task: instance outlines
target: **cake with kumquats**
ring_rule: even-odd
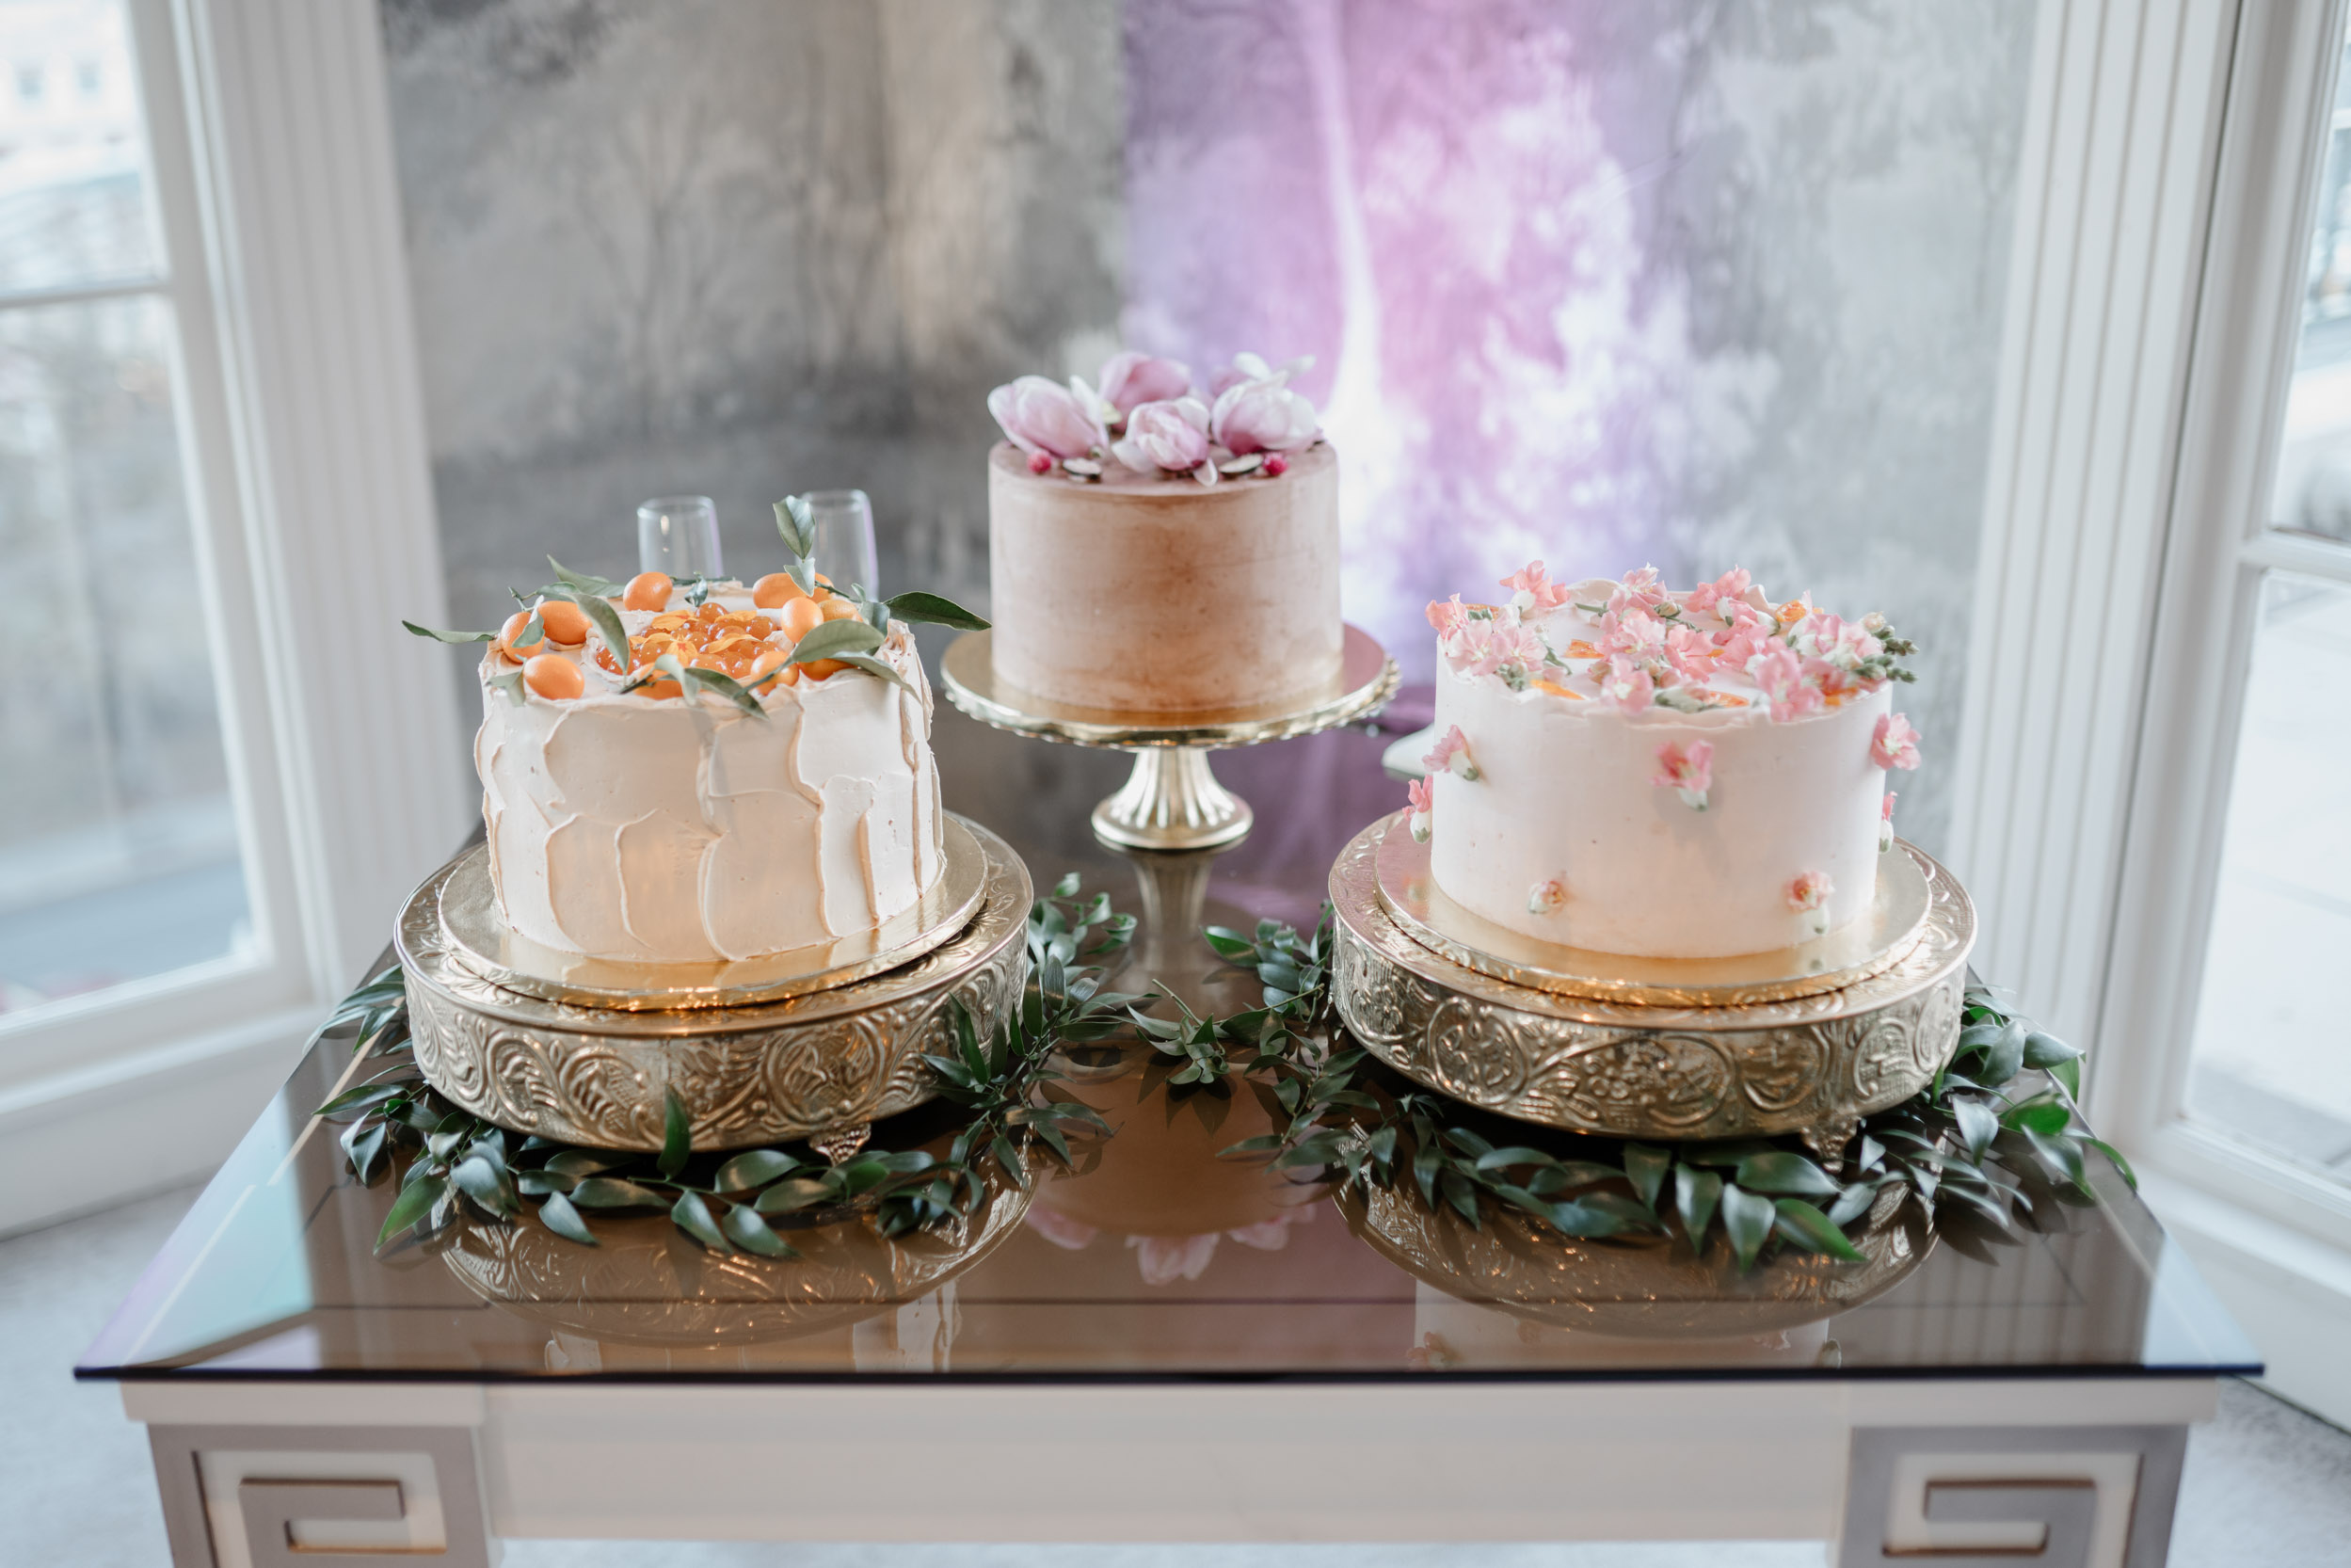
[[[1458,595],[1428,608],[1438,641],[1435,748],[1425,760],[1431,776],[1411,786],[1411,832],[1431,846],[1431,872],[1443,894],[1476,915],[1525,936],[1575,948],[1647,957],[1714,958],[1781,950],[1827,934],[1864,916],[1875,898],[1879,856],[1893,846],[1887,771],[1918,765],[1917,735],[1891,704],[1894,684],[1913,679],[1898,661],[1914,650],[1876,615],[1847,622],[1801,597],[1776,603],[1737,568],[1685,593],[1662,589],[1654,569],[1558,585],[1537,561],[1501,583],[1510,596],[1498,604],[1464,604]]]
[[[544,947],[613,961],[703,963],[744,960],[870,931],[913,905],[944,870],[939,785],[928,741],[933,702],[907,621],[984,625],[943,599],[918,593],[872,602],[811,570],[806,511],[784,503],[778,522],[800,557],[793,568],[757,581],[676,581],[653,571],[620,584],[562,569],[495,633],[417,632],[449,642],[488,641],[479,671],[485,706],[475,745],[493,883],[500,910],[513,932]]]
[[[1120,714],[1190,714],[1276,704],[1319,690],[1339,675],[1344,651],[1339,590],[1338,463],[1310,404],[1288,384],[1311,360],[1273,368],[1248,353],[1196,390],[1184,364],[1128,351],[1104,365],[1097,386],[1027,376],[993,391],[987,402],[1006,438],[989,455],[992,662],[997,679],[1054,703]]]

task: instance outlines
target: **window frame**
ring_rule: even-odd
[[[312,0],[292,8],[224,0],[124,0],[150,153],[149,197],[172,319],[170,370],[184,480],[253,925],[252,952],[44,1005],[0,1028],[0,1234],[200,1173],[223,1156],[279,1081],[312,1024],[381,949],[407,893],[457,846],[475,809],[447,652],[408,638],[399,620],[446,624],[443,588],[391,135],[380,19],[373,0]],[[71,1189],[56,1179],[54,1155],[82,1138],[123,1152],[105,1173],[78,1168]]]
[[[2299,333],[2312,205],[2327,160],[2320,133],[2329,127],[2347,8],[2343,0],[2320,0],[2280,19],[2248,15],[2219,136],[2220,162],[2188,394],[2164,593],[2151,618],[2151,689],[2176,694],[2177,701],[2150,707],[2130,808],[2116,937],[2108,961],[2100,1038],[2140,1043],[2118,1057],[2101,1096],[2111,1125],[2157,1171],[2351,1254],[2351,1187],[2193,1118],[2185,1102],[2263,577],[2279,569],[2351,586],[2351,546],[2272,526],[2272,492]]]

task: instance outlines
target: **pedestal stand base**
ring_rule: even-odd
[[[1094,808],[1091,824],[1098,840],[1116,847],[1160,852],[1206,850],[1232,845],[1246,836],[1253,824],[1252,808],[1219,783],[1211,770],[1207,746],[1137,747],[1133,768],[1126,785]]]

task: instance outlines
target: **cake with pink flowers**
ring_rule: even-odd
[[[1121,714],[1197,714],[1278,704],[1325,687],[1340,671],[1338,465],[1310,403],[1289,384],[1310,360],[1275,368],[1246,353],[1200,389],[1182,363],[1126,351],[1107,362],[1096,384],[1024,376],[991,392],[988,406],[1007,439],[989,454],[992,660],[999,680],[1053,703]]]
[[[1664,590],[1654,568],[1568,584],[1552,584],[1539,561],[1504,580],[1501,604],[1432,603],[1428,612],[1438,639],[1436,747],[1426,760],[1431,776],[1412,786],[1410,830],[1430,846],[1431,873],[1445,896],[1474,914],[1526,936],[1579,949],[1646,957],[1715,958],[1783,950],[1862,919],[1874,900],[1879,856],[1893,845],[1887,771],[1917,766],[1917,736],[1891,701],[1911,648],[1876,615],[1847,622],[1800,598],[1776,603],[1737,568],[1685,593]]]

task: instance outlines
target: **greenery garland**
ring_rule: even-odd
[[[676,1227],[708,1248],[781,1258],[798,1256],[769,1220],[789,1215],[805,1224],[852,1209],[866,1211],[886,1236],[947,1224],[971,1212],[994,1179],[1028,1185],[1026,1145],[1040,1144],[1066,1169],[1072,1132],[1108,1135],[1109,1128],[1090,1107],[1043,1097],[1041,1085],[1060,1076],[1048,1064],[1059,1045],[1098,1038],[1142,998],[1102,991],[1099,961],[1129,944],[1135,920],[1112,912],[1107,894],[1082,902],[1075,872],[1032,907],[1026,927],[1032,979],[1015,1016],[985,1043],[958,1007],[953,1054],[927,1056],[942,1096],[968,1114],[943,1160],[923,1150],[863,1149],[834,1163],[800,1145],[698,1155],[692,1147],[688,1113],[673,1092],[666,1099],[664,1145],[658,1155],[574,1147],[536,1136],[521,1141],[441,1097],[422,1077],[409,1042],[404,978],[397,965],[372,978],[343,1002],[319,1032],[357,1023],[353,1055],[374,1054],[381,1070],[319,1107],[318,1116],[349,1123],[340,1140],[352,1173],[364,1186],[396,1178],[401,1187],[376,1240],[378,1251],[412,1230],[436,1235],[463,1209],[493,1224],[517,1221],[530,1204],[550,1232],[586,1246],[600,1244],[582,1211],[665,1209]]]
[[[1594,1158],[1569,1158],[1522,1144],[1497,1145],[1466,1123],[1466,1108],[1387,1072],[1359,1048],[1335,1048],[1340,1032],[1328,976],[1335,919],[1328,904],[1311,933],[1262,920],[1252,936],[1212,926],[1204,934],[1215,951],[1263,983],[1263,1005],[1225,1018],[1199,1017],[1178,1004],[1179,1019],[1131,1018],[1158,1050],[1185,1064],[1169,1080],[1174,1093],[1217,1085],[1237,1071],[1269,1092],[1280,1130],[1232,1145],[1226,1158],[1271,1155],[1272,1167],[1389,1190],[1408,1180],[1432,1208],[1442,1204],[1478,1226],[1485,1205],[1514,1208],[1570,1238],[1678,1234],[1701,1253],[1718,1225],[1743,1272],[1774,1245],[1859,1261],[1847,1231],[1868,1214],[1882,1190],[1896,1186],[1933,1221],[1939,1207],[1960,1206],[2006,1228],[2035,1202],[2020,1176],[2057,1184],[2091,1200],[2087,1151],[2097,1151],[2135,1188],[2128,1162],[2077,1122],[2081,1053],[2017,1017],[1982,986],[1966,990],[1959,1041],[1951,1062],[1916,1097],[1867,1118],[1842,1152],[1843,1180],[1788,1139],[1693,1142],[1673,1146],[1575,1137]]]

